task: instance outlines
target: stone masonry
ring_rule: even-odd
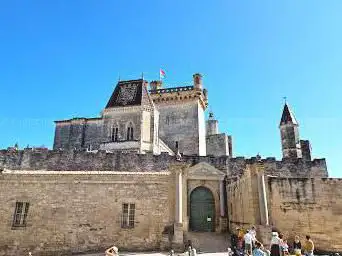
[[[8,256],[26,254],[30,251],[35,255],[65,255],[95,251],[103,251],[114,244],[122,250],[184,250],[186,239],[192,237],[191,231],[205,231],[210,239],[210,232],[230,232],[237,226],[249,227],[257,225],[259,238],[267,245],[272,227],[280,229],[291,240],[294,234],[312,234],[318,249],[335,251],[342,250],[341,235],[341,180],[328,178],[326,159],[312,159],[310,142],[299,137],[299,125],[287,103],[285,103],[279,127],[283,157],[280,161],[270,157],[262,159],[259,155],[251,158],[233,157],[232,136],[220,131],[213,113],[209,113],[209,119],[205,121],[205,111],[208,105],[208,92],[203,86],[201,74],[193,74],[193,85],[163,88],[161,81],[152,81],[148,91],[148,82],[142,79],[119,81],[100,116],[93,118],[75,118],[56,121],[55,136],[53,150],[41,148],[26,148],[20,151],[17,147],[0,150],[0,217],[0,255]]]

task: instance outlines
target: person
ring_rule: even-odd
[[[283,255],[289,255],[289,247],[287,243],[287,240],[283,240],[282,243],[281,248],[282,246],[282,251]]]
[[[252,237],[253,244],[253,246],[256,241],[256,230],[255,226],[252,226],[251,231],[250,229],[250,233]]]
[[[272,236],[270,244],[270,255],[273,256],[280,256],[280,246],[281,240],[278,235],[278,232],[272,232]]]
[[[233,249],[238,247],[238,238],[239,240],[238,235],[239,230],[237,227],[236,232],[233,232],[231,236],[231,245]]]
[[[253,241],[252,240],[252,236],[249,231],[248,229],[246,233],[244,236],[245,248],[245,252],[247,255],[251,255],[252,251],[252,245]]]
[[[301,254],[301,248],[302,248],[300,240],[298,235],[296,235],[293,243],[293,247],[294,253],[296,256],[300,256]]]
[[[314,248],[314,244],[309,235],[306,235],[306,241],[304,247],[304,252],[306,256],[313,256]]]
[[[255,241],[255,248],[253,250],[253,256],[265,256],[265,252],[262,249],[262,245],[259,241]]]
[[[244,249],[243,247],[243,243],[244,233],[242,228],[237,228],[238,232],[238,249]]]

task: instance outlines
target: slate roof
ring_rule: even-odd
[[[280,125],[289,124],[299,125],[294,115],[291,111],[286,102],[283,109],[282,117],[281,118]]]
[[[119,107],[130,106],[136,106],[140,105],[147,106],[152,106],[153,102],[148,92],[147,86],[147,82],[142,79],[134,80],[120,81],[115,88],[105,108]]]
[[[143,81],[144,80],[140,79],[138,80],[120,81],[115,88],[106,106],[106,108],[129,106],[141,105],[142,99],[142,95]]]

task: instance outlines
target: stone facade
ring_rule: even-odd
[[[96,172],[73,172],[19,171],[15,172],[6,172],[0,175],[1,192],[0,197],[2,204],[0,211],[2,218],[0,225],[0,255],[28,255],[28,251],[32,251],[34,255],[64,255],[75,252],[98,251],[110,247],[114,243],[122,249],[135,250],[159,249],[162,233],[165,227],[173,223],[173,209],[165,206],[165,202],[171,202],[173,195],[169,172],[147,173],[140,173],[104,172],[100,174]],[[29,202],[30,206],[27,217],[26,227],[13,227],[13,212],[17,201],[22,202]],[[134,228],[122,228],[123,204],[135,204],[135,211]]]
[[[254,157],[249,159],[242,157],[233,157],[232,136],[219,132],[218,123],[211,112],[206,122],[204,115],[208,102],[208,92],[203,87],[201,74],[194,74],[192,86],[163,88],[160,81],[151,81],[151,91],[147,90],[148,83],[142,79],[119,82],[99,118],[78,118],[56,121],[54,150],[32,148],[0,150],[0,213],[3,218],[0,224],[0,255],[18,255],[33,251],[35,255],[62,255],[80,252],[103,250],[115,244],[122,250],[184,249],[184,242],[193,230],[220,232],[232,231],[236,226],[257,225],[260,239],[267,245],[272,226],[279,228],[287,235],[311,233],[316,241],[319,248],[336,251],[342,249],[341,236],[331,237],[331,229],[341,233],[338,227],[340,209],[342,205],[340,198],[340,180],[328,179],[328,173],[325,159],[311,159],[311,147],[308,140],[300,140],[298,123],[285,103],[280,125],[283,159]]]
[[[295,235],[299,235],[303,240],[306,234],[310,234],[316,245],[316,250],[321,251],[334,251],[338,252],[342,251],[341,235],[342,233],[340,228],[342,221],[341,213],[342,205],[341,197],[342,191],[341,186],[342,182],[341,179],[322,178],[314,177],[309,178],[277,177],[264,174],[265,169],[263,163],[255,163],[247,168],[246,174],[239,180],[228,185],[227,192],[230,209],[228,217],[230,225],[232,229],[238,226],[249,228],[253,225],[257,226],[259,231],[259,239],[268,244],[270,240],[270,234],[271,228],[275,228],[281,231],[289,242],[293,241]]]

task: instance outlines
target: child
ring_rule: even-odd
[[[287,240],[283,240],[282,245],[281,244],[283,255],[289,255],[289,247],[287,243]]]

